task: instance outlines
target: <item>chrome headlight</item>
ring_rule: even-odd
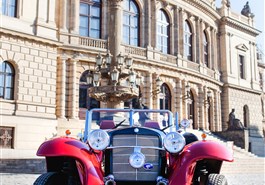
[[[182,135],[176,132],[171,132],[169,133],[165,136],[164,141],[163,143],[166,150],[171,153],[178,153],[182,151],[185,145],[186,144],[185,139]]]
[[[140,152],[135,152],[131,154],[129,160],[129,164],[134,168],[139,168],[143,167],[143,166],[145,163],[145,156]]]
[[[106,131],[99,129],[95,130],[93,130],[88,136],[88,142],[91,148],[95,150],[103,150],[107,148],[109,146],[110,140],[108,133]]]

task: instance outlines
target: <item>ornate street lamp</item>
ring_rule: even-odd
[[[186,93],[184,97],[184,100],[186,100],[188,104],[192,104],[191,94],[190,90],[191,90],[189,83],[187,83],[187,85],[185,87],[185,93]]]
[[[96,62],[95,71],[87,75],[87,82],[95,86],[90,87],[88,91],[90,97],[92,97],[99,101],[108,102],[117,102],[126,101],[130,99],[138,97],[139,95],[140,75],[135,73],[132,67],[133,63],[133,59],[129,55],[125,58],[121,53],[116,57],[116,61],[113,60],[111,54],[108,52],[106,56],[103,58],[100,52],[96,57]]]
[[[207,96],[205,100],[204,101],[205,105],[208,106],[209,106],[211,102],[212,93],[209,89],[207,92]]]

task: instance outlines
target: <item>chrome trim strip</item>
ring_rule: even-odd
[[[165,148],[156,147],[144,146],[110,146],[105,149],[111,149],[126,148],[134,148],[149,149],[160,150],[165,151]]]

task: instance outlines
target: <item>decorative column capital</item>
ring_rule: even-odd
[[[121,5],[119,4],[124,0],[109,0],[110,4],[110,5],[115,6]]]

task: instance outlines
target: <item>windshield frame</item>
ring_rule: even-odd
[[[123,112],[124,113],[129,113],[129,125],[131,128],[134,124],[134,122],[133,115],[136,113],[142,112],[151,113],[167,113],[168,117],[168,125],[167,125],[169,128],[171,133],[173,130],[173,114],[172,112],[168,110],[150,109],[119,109],[101,108],[94,108],[96,109],[87,110],[86,113],[85,127],[84,134],[84,142],[88,141],[87,140],[88,133],[91,131],[92,121],[92,114],[96,112],[115,113]],[[176,122],[176,126],[178,127],[178,125]],[[177,120],[176,121],[177,123]]]

